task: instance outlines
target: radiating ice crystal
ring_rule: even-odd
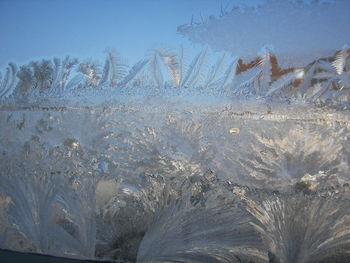
[[[137,105],[102,108],[34,110],[22,111],[5,110],[1,112],[2,133],[0,142],[2,147],[1,176],[1,247],[81,258],[99,257],[144,262],[180,261],[207,262],[267,262],[273,258],[282,262],[311,262],[311,258],[324,259],[346,257],[349,239],[347,203],[349,199],[348,117],[343,111],[296,106],[250,102],[240,105],[202,107],[178,103],[175,109],[172,103],[154,100],[153,105],[140,111]]]
[[[75,59],[45,59],[17,67],[11,62],[0,82],[0,248],[83,259],[106,259],[121,262],[276,262],[281,263],[350,262],[350,190],[349,186],[350,144],[349,136],[350,122],[350,49],[343,43],[349,40],[346,30],[349,23],[349,4],[346,0],[329,3],[269,0],[259,8],[222,10],[221,18],[210,17],[178,29],[195,42],[207,42],[234,55],[213,54],[208,47],[190,57],[182,47],[177,51],[162,47],[152,49],[149,55],[129,68],[114,50],[109,50],[103,66],[91,60],[80,62]],[[253,26],[255,35],[248,35]]]

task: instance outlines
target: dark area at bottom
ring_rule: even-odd
[[[121,261],[115,261],[93,260],[83,260],[66,258],[40,254],[34,253],[28,253],[12,251],[13,250],[0,249],[0,262],[3,263],[126,263]],[[340,255],[336,256],[330,257],[320,261],[315,261],[311,263],[350,263],[350,255]],[[280,261],[276,259],[273,255],[269,253],[269,263],[280,263]],[[179,262],[181,261],[176,261]]]
[[[82,260],[65,258],[39,254],[33,253],[29,253],[17,252],[9,250],[4,249],[0,249],[0,262],[3,263],[91,263],[95,262],[102,263],[110,263],[114,261],[88,260]],[[124,262],[119,262],[122,263]]]

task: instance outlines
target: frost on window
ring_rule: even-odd
[[[349,45],[350,1],[286,1],[268,0],[256,6],[217,5],[218,13],[208,17],[198,14],[187,24],[179,25],[177,31],[202,48],[194,54],[185,47],[172,48],[165,46],[151,48],[147,54],[131,65],[115,49],[107,49],[102,63],[92,58],[56,57],[29,61],[21,66],[9,63],[0,76],[0,248],[79,259],[105,259],[119,262],[350,262],[350,180],[349,175],[350,153],[350,50]]]

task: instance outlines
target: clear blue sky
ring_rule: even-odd
[[[246,1],[242,0],[235,1],[231,0],[0,0],[0,8],[1,12],[0,21],[0,68],[3,68],[10,60],[22,65],[32,59],[58,57],[70,55],[80,58],[93,58],[101,61],[104,57],[105,48],[114,48],[130,63],[134,63],[145,55],[148,49],[155,45],[164,44],[171,47],[177,47],[182,44],[191,48],[189,41],[176,32],[177,26],[190,22],[192,16],[219,15],[221,3],[225,5]],[[249,0],[250,4],[259,0]]]

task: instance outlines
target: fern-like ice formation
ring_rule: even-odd
[[[251,223],[261,236],[269,252],[269,262],[346,262],[349,258],[347,251],[349,248],[349,232],[342,229],[341,225],[349,223],[350,217],[348,213],[344,210],[348,205],[348,200],[344,200],[339,197],[311,196],[302,194],[290,195],[271,195],[267,197],[263,197],[267,193],[259,193],[259,191],[243,190],[237,187],[232,191],[243,200],[247,206],[247,210],[255,219]]]
[[[17,69],[16,65],[13,63],[9,63],[9,66],[7,67],[5,75],[4,74],[3,78],[0,72],[0,98],[8,98],[13,92],[15,88],[16,77]]]
[[[241,48],[256,51],[263,46],[258,54],[248,57],[238,53],[212,54],[208,47],[190,58],[183,48],[177,50],[161,47],[152,49],[146,58],[129,67],[114,49],[107,50],[104,64],[92,60],[80,61],[69,57],[33,61],[18,68],[11,62],[0,82],[0,248],[83,259],[105,259],[123,262],[274,262],[282,263],[350,262],[349,168],[350,162],[350,119],[347,108],[350,104],[350,49],[346,46],[337,51],[332,45],[331,54],[313,57],[306,63],[288,65],[283,52],[277,52],[263,40],[267,31],[261,30],[257,41]],[[271,14],[271,19],[262,24],[259,12],[268,12],[263,6],[257,9],[222,11],[221,21],[214,18],[178,28],[182,32],[197,40],[202,34],[191,35],[201,28],[207,28],[212,23],[240,18],[263,28],[280,18],[284,13]],[[310,8],[302,3],[271,0],[272,12],[284,8],[295,12],[292,17],[303,17]],[[316,4],[316,21],[322,24],[327,13],[348,5],[346,1],[337,1],[335,5]],[[341,16],[329,26],[343,29],[349,17]],[[346,34],[332,39],[338,46],[349,41]],[[280,26],[289,33],[290,25],[281,20]],[[226,42],[224,49],[234,48],[236,42]],[[345,7],[339,14],[347,14]]]
[[[169,102],[158,101],[150,107],[137,108],[127,103],[107,107],[18,110],[2,110],[0,117],[1,126],[0,141],[1,155],[0,168],[0,232],[1,248],[30,251],[77,258],[105,258],[133,262],[169,262],[177,261],[210,262],[298,262],[349,259],[348,203],[349,197],[349,157],[348,122],[340,122],[348,118],[346,114],[339,117],[326,111],[323,122],[309,123],[315,108],[302,109],[304,117],[294,121],[282,119],[283,109],[271,104],[271,112],[254,119],[254,114],[235,114],[234,108],[187,108],[178,102],[175,110]],[[260,110],[254,103],[249,110]],[[272,115],[276,117],[263,120]]]
[[[349,105],[350,83],[349,76],[350,62],[349,49],[345,46],[331,57],[319,59],[303,67],[297,67],[281,68],[277,57],[269,46],[264,46],[259,53],[258,57],[250,61],[229,57],[226,53],[212,58],[216,61],[208,67],[210,59],[209,52],[206,48],[195,56],[189,64],[183,48],[177,52],[163,47],[153,49],[148,57],[138,62],[129,69],[115,51],[109,49],[103,69],[97,62],[89,61],[78,63],[78,60],[67,57],[62,60],[58,59],[37,61],[21,66],[17,73],[17,67],[11,62],[1,83],[1,92],[0,96],[3,104],[8,105],[24,105],[49,104],[56,101],[61,106],[66,106],[68,101],[79,101],[83,95],[93,101],[98,97],[103,101],[115,99],[124,94],[134,95],[173,96],[177,94],[199,94],[213,96],[223,96],[227,98],[245,99],[257,98],[263,101],[284,101],[300,103],[327,104],[331,106],[342,107]]]
[[[317,189],[318,181],[323,180],[335,185],[343,183],[342,178],[346,178],[347,167],[345,164],[347,160],[341,160],[340,156],[344,156],[344,147],[343,143],[346,137],[343,130],[332,129],[324,131],[320,128],[301,126],[297,124],[286,124],[287,132],[283,131],[267,129],[265,132],[259,133],[252,132],[252,139],[251,148],[248,155],[240,158],[237,161],[238,166],[242,169],[239,174],[245,180],[252,180],[246,184],[252,183],[254,186],[259,187],[265,185],[272,188],[282,188],[287,185],[295,187],[299,184],[304,184],[311,189]],[[335,180],[334,174],[338,175]]]

